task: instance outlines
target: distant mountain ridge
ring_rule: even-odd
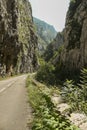
[[[56,37],[57,33],[57,32],[53,26],[48,24],[49,23],[43,22],[45,21],[40,20],[37,18],[33,17],[33,20],[35,27],[36,32],[39,38],[38,39],[38,44],[39,50],[42,50],[40,51],[44,50],[49,43],[53,41],[52,40]]]

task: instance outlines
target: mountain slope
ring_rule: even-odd
[[[38,36],[38,40],[39,50],[44,50],[49,43],[55,38],[57,33],[53,26],[48,24],[49,23],[47,23],[36,18],[33,18],[33,19],[35,26],[36,32]]]

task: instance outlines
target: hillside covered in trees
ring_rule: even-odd
[[[49,43],[53,41],[52,40],[56,37],[57,33],[57,32],[53,26],[41,20],[34,17],[33,18],[33,19],[35,27],[36,33],[38,37],[38,47],[40,52],[44,52],[44,51],[46,48],[48,44],[51,44]]]

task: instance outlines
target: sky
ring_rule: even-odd
[[[39,19],[44,21],[50,24],[51,25],[53,25],[58,32],[63,30],[65,23],[66,13],[68,9],[69,3],[70,0],[29,0],[31,4],[32,8],[32,12],[34,17],[39,18]]]

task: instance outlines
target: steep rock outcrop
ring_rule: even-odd
[[[87,1],[85,0],[74,0],[76,1],[71,1],[69,9],[67,14],[65,27],[64,32],[64,43],[65,48],[61,54],[58,58],[57,61],[60,62],[61,66],[59,69],[61,72],[63,69],[63,72],[61,76],[63,77],[63,74],[66,73],[67,73],[67,75],[72,77],[73,74],[75,76],[79,71],[82,67],[87,67]]]
[[[4,67],[6,69],[6,73],[9,73],[13,71],[15,73],[19,73],[30,72],[34,70],[37,66],[37,60],[35,50],[36,52],[37,44],[37,38],[35,35],[33,28],[33,23],[31,6],[28,0],[0,0],[0,65]]]

